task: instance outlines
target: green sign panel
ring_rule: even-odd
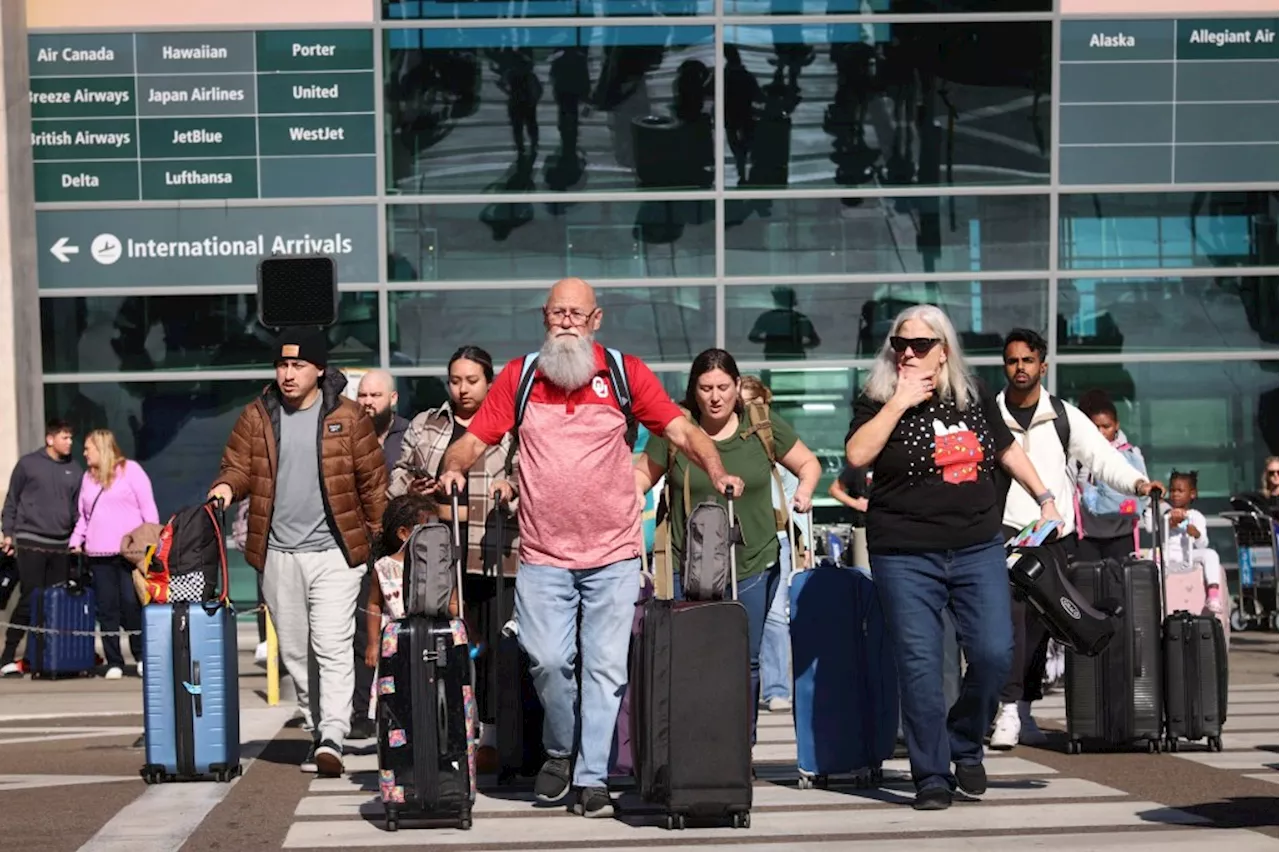
[[[374,40],[370,30],[318,30],[314,31],[43,34],[29,36],[36,201],[79,202],[370,195],[376,193]]]
[[[325,254],[335,258],[340,282],[366,283],[378,280],[377,210],[373,205],[334,205],[298,207],[203,207],[184,209],[179,216],[171,209],[143,209],[41,210],[37,212],[38,274],[41,288],[124,287],[170,286],[179,283],[197,286],[242,285],[255,280],[258,261],[273,254]],[[167,174],[191,175],[203,172],[191,164],[177,166]],[[162,179],[155,191],[164,192]]]

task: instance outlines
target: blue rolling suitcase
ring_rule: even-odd
[[[825,561],[818,568],[793,574],[789,587],[790,627],[794,677],[793,704],[801,788],[826,787],[831,775],[853,775],[856,784],[876,784],[882,779],[881,764],[895,753],[899,715],[899,697],[896,669],[875,586],[867,569],[837,567]]]
[[[93,588],[77,584],[59,584],[32,590],[29,597],[31,625],[40,629],[29,632],[24,660],[32,677],[47,678],[73,677],[91,674],[96,664],[94,632],[96,624],[96,600]]]
[[[227,602],[208,604],[180,602],[169,604],[152,604],[143,608],[145,764],[140,773],[148,784],[212,775],[217,781],[228,782],[240,774],[239,688],[235,613]]]

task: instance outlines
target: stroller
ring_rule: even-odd
[[[1239,591],[1230,614],[1230,624],[1233,632],[1243,631],[1255,626],[1265,629],[1277,630],[1277,599],[1276,568],[1278,560],[1277,547],[1277,520],[1250,496],[1235,496],[1230,499],[1232,510],[1219,514],[1231,522],[1238,550],[1239,577]]]

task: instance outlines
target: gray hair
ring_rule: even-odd
[[[895,318],[879,352],[864,390],[867,397],[878,402],[885,403],[894,395],[898,379],[897,355],[890,344],[890,338],[898,334],[902,326],[909,320],[916,320],[928,326],[935,336],[942,341],[947,357],[938,379],[938,394],[940,399],[954,403],[961,410],[966,410],[970,402],[978,399],[974,378],[965,361],[954,326],[944,311],[931,303],[906,308]]]

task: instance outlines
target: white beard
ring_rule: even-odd
[[[597,373],[593,334],[580,337],[547,337],[539,352],[538,368],[549,381],[567,391],[574,391],[587,385]]]

